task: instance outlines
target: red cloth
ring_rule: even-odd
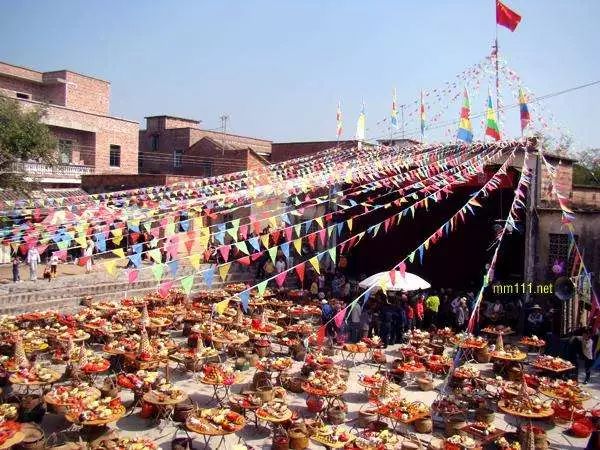
[[[497,24],[505,27],[513,31],[516,29],[521,20],[521,16],[517,13],[509,8],[498,0],[496,2],[496,16]]]
[[[410,320],[414,319],[414,311],[413,307],[408,304],[407,303],[405,307],[407,319]]]
[[[422,320],[424,317],[424,308],[423,303],[420,299],[416,304],[416,313],[418,317],[418,318]]]

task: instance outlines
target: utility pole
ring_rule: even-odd
[[[227,131],[227,122],[229,119],[229,115],[225,113],[220,116],[221,123],[222,139],[222,153],[224,156],[225,139],[225,135]]]

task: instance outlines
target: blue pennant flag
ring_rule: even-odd
[[[214,267],[211,267],[203,272],[202,271],[203,280],[209,289],[212,285],[214,277],[215,270]]]
[[[215,234],[215,239],[222,245],[224,245],[224,241],[225,233],[224,231],[220,231],[216,233]]]
[[[247,240],[256,251],[260,251],[260,245],[259,238],[257,237],[253,237]]]
[[[239,292],[238,296],[239,296],[241,300],[241,304],[244,311],[244,312],[248,312],[249,301],[250,293],[247,289],[246,291]]]
[[[289,242],[285,242],[280,245],[280,248],[284,255],[285,255],[286,259],[289,259]]]
[[[169,270],[172,276],[175,276],[177,272],[179,267],[179,263],[178,260],[170,260],[172,261],[168,261],[167,264],[169,268]]]
[[[139,268],[141,265],[141,254],[137,253],[128,256],[129,260],[133,263],[136,268]]]
[[[132,248],[134,252],[135,253],[141,253],[143,249],[143,244],[141,243],[137,243],[133,245],[132,244]]]
[[[181,228],[184,231],[188,231],[189,227],[189,219],[180,222]]]

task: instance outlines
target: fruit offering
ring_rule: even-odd
[[[292,366],[293,362],[292,358],[288,357],[277,357],[275,358],[262,358],[256,362],[256,367],[258,370],[272,372],[279,372],[284,371],[288,369]]]
[[[345,381],[341,378],[337,372],[330,370],[317,370],[309,375],[305,384],[307,385],[308,390],[315,394],[320,392],[320,395],[324,395],[328,393],[342,393],[346,391],[347,387]]]
[[[45,399],[50,403],[58,405],[75,405],[82,401],[88,400],[90,401],[97,400],[101,394],[99,390],[84,383],[79,383],[76,385],[70,385],[54,387],[45,395]]]
[[[11,420],[7,420],[0,423],[0,445],[4,445],[4,443],[11,439],[15,434],[21,430],[21,424],[17,422]]]
[[[541,355],[536,358],[532,364],[533,365],[539,368],[551,370],[556,371],[564,371],[569,370],[574,368],[571,362],[570,362],[558,357],[554,357],[547,355]]]
[[[390,449],[399,448],[398,445],[400,442],[399,436],[388,428],[380,431],[374,431],[364,430],[355,441],[356,446],[361,449]]]
[[[513,331],[510,326],[498,325],[494,326],[488,326],[481,330],[483,332],[495,334],[508,334],[513,332]]]
[[[143,370],[138,370],[135,374],[131,373],[122,373],[117,376],[117,384],[122,387],[129,389],[141,389],[145,387],[149,388],[153,385],[158,381],[158,372],[154,372]]]
[[[462,347],[471,348],[483,348],[487,346],[487,342],[484,338],[479,336],[475,336],[470,333],[460,333],[455,336],[454,343]]]
[[[546,345],[545,341],[537,336],[535,335],[530,336],[532,337],[522,337],[519,343],[523,345],[533,346],[536,347],[541,347]]]
[[[81,370],[86,373],[96,373],[105,371],[110,368],[110,362],[98,355],[94,355],[89,358],[86,358],[86,361],[81,365]]]
[[[284,402],[276,400],[272,400],[263,404],[257,411],[257,416],[264,419],[283,420],[291,417],[291,411]]]
[[[200,381],[207,384],[226,385],[231,385],[235,383],[236,379],[236,373],[232,368],[223,366],[219,364],[214,364],[210,363],[204,365],[201,369]]]
[[[119,398],[107,397],[96,400],[83,401],[71,406],[68,411],[66,417],[72,421],[82,423],[93,421],[115,421],[119,419],[125,411],[125,409]]]
[[[475,367],[471,365],[465,364],[455,370],[453,376],[456,378],[461,379],[466,379],[475,378],[479,376],[479,370]]]
[[[448,444],[452,444],[456,446],[469,449],[475,447],[477,443],[474,439],[468,436],[458,435],[454,435],[446,439]]]
[[[232,433],[242,428],[245,424],[245,420],[243,416],[227,408],[211,408],[198,411],[189,416],[186,423],[191,430],[206,434],[223,434]]]
[[[0,422],[2,422],[8,420],[13,420],[17,419],[18,415],[18,411],[16,404],[4,403],[0,405]]]
[[[112,438],[102,440],[95,446],[95,450],[158,450],[158,444],[149,438],[141,436],[135,437],[123,437],[117,436]]]
[[[43,367],[37,363],[34,367],[21,369],[9,377],[12,383],[28,384],[51,383],[59,378],[59,374],[53,370]]]

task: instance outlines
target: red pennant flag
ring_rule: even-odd
[[[288,227],[283,230],[286,240],[287,241],[291,241],[292,239],[292,235],[293,227]]]
[[[395,284],[396,275],[396,271],[395,270],[391,270],[389,273],[390,281],[391,281],[391,285],[394,286]]]
[[[137,243],[139,239],[140,235],[140,233],[135,232],[131,232],[130,235],[131,240],[133,244]]]
[[[138,279],[138,270],[136,269],[132,269],[128,271],[128,283],[130,284],[135,283]]]
[[[256,222],[252,222],[251,225],[253,228],[256,235],[260,235],[262,230],[261,229],[260,222],[258,221],[254,221]]]
[[[276,284],[277,282],[278,287],[282,287],[282,286],[285,281],[287,275],[287,271],[282,271],[284,272],[280,272],[275,278]]]
[[[203,253],[204,258],[204,262],[208,262],[211,256],[211,251],[207,249]]]
[[[195,239],[193,238],[189,238],[189,236],[188,234],[188,239],[185,240],[184,244],[188,254],[189,256],[191,253],[191,251],[195,242]]]
[[[26,244],[21,244],[19,247],[19,251],[23,257],[24,256],[27,254],[28,250],[28,245]]]
[[[255,253],[251,255],[250,255],[252,262],[254,262],[259,259],[261,258],[264,253],[264,251],[260,251],[260,252]]]
[[[273,244],[276,245],[277,245],[281,234],[281,231],[280,230],[276,230],[270,233],[270,234],[273,240]]]
[[[295,267],[295,270],[299,279],[302,284],[304,280],[305,267],[305,263],[301,263]]]
[[[246,223],[245,225],[241,225],[239,228],[239,233],[242,239],[246,240],[248,235],[248,226]]]
[[[228,261],[230,249],[232,247],[229,245],[219,246],[219,251],[221,254],[224,260],[224,261]]]
[[[238,259],[237,258],[237,262],[245,266],[249,266],[251,263],[251,261],[250,256],[245,256]]]
[[[161,298],[164,298],[168,297],[171,288],[173,284],[173,280],[171,280],[161,283],[157,291]]]
[[[509,29],[514,32],[521,20],[521,16],[517,13],[506,6],[501,1],[497,0],[496,3],[496,18],[497,24],[505,27]]]
[[[325,246],[326,234],[326,229],[324,228],[317,232],[318,235],[322,245]]]
[[[312,250],[316,249],[315,248],[316,236],[317,238],[316,234],[312,233],[308,235],[307,234],[307,239],[308,243]]]
[[[81,266],[85,266],[87,262],[91,257],[89,256],[83,256],[78,259],[78,265]]]
[[[320,326],[317,332],[317,344],[318,346],[322,346],[324,344],[326,333],[326,329],[325,325],[321,325],[323,326]]]

